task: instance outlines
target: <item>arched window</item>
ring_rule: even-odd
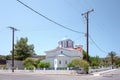
[[[65,60],[65,64],[67,64],[67,60]]]
[[[60,52],[63,53],[63,51]]]
[[[61,64],[61,60],[59,60],[59,64]]]

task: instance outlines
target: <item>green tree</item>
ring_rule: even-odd
[[[120,67],[120,57],[116,57],[115,64],[117,67]]]
[[[26,58],[23,62],[24,66],[28,69],[34,69],[35,65],[34,64],[35,61],[31,58]]]
[[[111,63],[113,65],[115,60],[116,54],[114,51],[110,51],[112,52],[108,53],[108,57],[110,57]]]
[[[34,60],[34,65],[37,69],[38,67],[39,62],[40,64],[41,59],[40,58],[36,60]]]
[[[50,63],[48,62],[41,62],[38,64],[38,68],[49,68],[50,67]]]
[[[106,67],[110,66],[111,64],[109,57],[106,57],[102,59],[102,65]]]
[[[6,59],[6,56],[2,55],[0,55],[0,60],[3,59],[3,60]]]
[[[83,60],[86,60],[86,54],[87,54],[85,50],[83,50]],[[90,55],[88,53],[88,57],[90,60]]]
[[[33,56],[31,55],[35,55],[34,50],[34,45],[32,44],[33,45],[28,45],[27,41],[28,43],[28,39],[26,38],[21,38],[20,41],[19,39],[15,45],[15,51],[14,49],[15,53],[14,51],[15,55],[15,59],[20,60],[24,60],[28,57]]]
[[[99,56],[94,56],[96,57],[91,57],[90,60],[90,66],[93,68],[98,68],[101,64],[101,60],[100,60]]]
[[[10,55],[6,55],[6,60],[11,60],[12,56]]]
[[[75,59],[71,61],[68,65],[68,67],[79,68],[83,68],[85,72],[89,73],[88,72],[89,68],[89,65],[87,61],[78,59]]]

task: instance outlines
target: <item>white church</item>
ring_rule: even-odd
[[[57,69],[58,68],[67,68],[67,66],[69,63],[70,62],[74,59],[78,58],[79,59],[83,59],[83,52],[82,45],[76,45],[74,48],[74,43],[71,39],[66,38],[62,39],[62,40],[58,42],[58,47],[52,50],[45,51],[46,55],[46,59],[42,61],[49,62],[50,62],[50,67],[53,68]]]

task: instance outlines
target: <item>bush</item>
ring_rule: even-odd
[[[83,68],[85,72],[88,72],[89,68],[89,65],[87,61],[78,59],[75,59],[71,61],[68,65],[68,67],[73,67],[74,69]]]
[[[32,70],[36,67],[33,65],[28,65],[26,68],[29,70]]]
[[[41,62],[38,64],[38,68],[49,68],[50,67],[50,63],[48,62]]]
[[[34,69],[35,65],[34,67],[34,60],[30,58],[28,58],[24,60],[23,63],[26,68],[31,70]]]

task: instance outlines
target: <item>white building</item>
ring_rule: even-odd
[[[74,48],[74,42],[70,39],[65,38],[58,42],[59,46],[56,48],[52,50],[46,51],[45,50],[46,55],[46,59],[44,61],[50,62],[51,67],[50,65],[50,67],[55,68],[61,68],[65,67],[63,68],[67,67],[68,63],[72,61],[74,59],[78,58],[79,59],[83,59],[82,48],[83,47],[79,45]]]

